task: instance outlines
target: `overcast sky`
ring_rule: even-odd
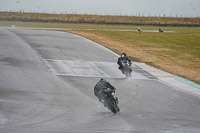
[[[27,12],[41,12],[52,13],[54,12],[59,13],[63,12],[64,13],[90,14],[107,15],[134,15],[155,16],[163,16],[164,14],[167,16],[174,16],[193,17],[200,16],[200,0],[0,0],[0,11],[19,11],[21,10]]]

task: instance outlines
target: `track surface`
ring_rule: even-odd
[[[126,79],[117,69],[117,55],[102,47],[95,43],[81,37],[67,33],[55,31],[48,31],[21,29],[16,29],[0,28],[0,133],[53,133],[57,132],[96,133],[155,133],[200,133],[200,98],[198,97],[170,87],[160,82],[155,78],[136,66],[132,66],[134,71],[131,79]],[[93,88],[100,77],[104,77],[117,88],[117,92],[119,99],[119,106],[121,110],[118,114],[114,115],[99,102],[93,93]]]

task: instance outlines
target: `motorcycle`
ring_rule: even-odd
[[[132,70],[131,67],[131,63],[128,61],[124,61],[122,62],[123,70],[123,71],[127,78],[128,76],[130,79]]]
[[[103,102],[104,106],[108,108],[111,112],[115,114],[116,113],[120,111],[118,104],[118,98],[116,92],[112,89],[108,88],[103,90],[100,92],[101,93],[103,91],[103,97],[101,102]]]

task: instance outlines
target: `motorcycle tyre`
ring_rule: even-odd
[[[119,108],[115,102],[114,104],[111,100],[111,98],[107,98],[106,103],[107,101],[107,107],[111,112],[115,114],[116,113],[119,111]]]

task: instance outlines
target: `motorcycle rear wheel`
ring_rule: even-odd
[[[107,101],[107,106],[110,111],[115,114],[116,113],[118,112],[119,108],[116,103],[112,102],[111,98],[107,98],[106,103]]]

